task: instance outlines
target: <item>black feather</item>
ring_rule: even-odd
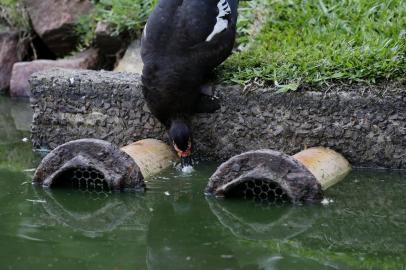
[[[145,33],[142,39],[141,57],[144,63],[142,78],[144,96],[151,111],[170,131],[171,137],[182,142],[182,147],[186,135],[191,136],[190,128],[180,124],[178,119],[186,119],[195,112],[200,96],[200,87],[206,80],[211,71],[225,60],[231,53],[235,39],[238,0],[227,0],[231,9],[231,14],[227,16],[228,28],[224,31],[214,36],[208,43],[206,39],[213,30],[219,12],[217,6],[219,0],[160,0],[148,20]]]
[[[191,142],[192,138],[191,130],[190,130],[189,126],[186,122],[186,121],[179,119],[177,119],[172,121],[169,129],[169,134],[170,138],[176,145],[179,149],[183,151],[187,151],[188,150],[189,142]]]

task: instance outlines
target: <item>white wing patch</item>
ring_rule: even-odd
[[[218,4],[217,5],[219,12],[216,19],[217,19],[216,23],[213,30],[210,35],[206,38],[206,42],[207,42],[211,41],[214,36],[223,31],[227,29],[228,25],[228,20],[224,17],[226,16],[230,14],[231,14],[231,9],[227,1],[228,0],[219,0]]]
[[[148,37],[147,36],[147,22],[144,27],[143,34],[144,38]]]

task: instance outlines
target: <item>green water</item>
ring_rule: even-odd
[[[294,270],[312,269],[406,269],[406,172],[355,171],[342,182],[330,189],[326,195],[332,201],[326,205],[289,206],[266,207],[243,201],[223,201],[204,197],[203,190],[211,173],[217,164],[204,163],[197,165],[193,174],[183,174],[173,169],[148,181],[149,191],[145,194],[89,194],[76,191],[56,190],[51,192],[32,186],[30,180],[33,172],[29,170],[37,165],[39,159],[31,152],[29,143],[23,143],[23,138],[28,137],[27,125],[20,126],[24,115],[30,114],[26,103],[13,103],[0,97],[0,269],[233,269],[281,269]]]

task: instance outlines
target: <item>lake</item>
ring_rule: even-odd
[[[129,193],[89,192],[73,190],[45,190],[30,183],[33,173],[40,160],[39,155],[32,152],[29,140],[29,126],[31,111],[26,101],[14,101],[0,96],[0,269],[197,269],[312,269],[406,269],[406,171],[355,170],[344,180],[326,192],[328,204],[320,204],[296,206],[288,205],[265,205],[243,200],[222,200],[205,197],[203,192],[209,178],[219,164],[208,162],[197,163],[192,173],[183,173],[174,167],[146,181],[148,189],[145,194]]]

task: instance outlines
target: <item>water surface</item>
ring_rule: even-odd
[[[62,190],[49,191],[31,185],[32,170],[40,160],[32,153],[30,145],[23,139],[29,137],[26,125],[21,125],[22,116],[31,114],[26,103],[16,103],[0,98],[0,269],[221,269],[286,269],[290,270],[319,269],[406,269],[406,173],[368,170],[352,172],[350,176],[327,192],[328,204],[322,205],[291,206],[287,205],[267,206],[239,200],[224,201],[204,197],[203,191],[209,177],[218,164],[202,163],[197,165],[194,172],[187,174],[171,169],[147,181],[148,190],[144,195],[130,193],[122,194],[100,193],[101,194]],[[18,120],[15,111],[22,112]]]

